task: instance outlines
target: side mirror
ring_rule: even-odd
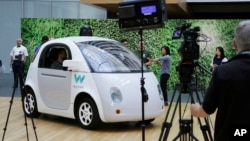
[[[65,67],[68,69],[66,70],[75,71],[80,71],[87,72],[87,71],[84,66],[85,66],[83,61],[77,60],[64,60],[63,63],[63,67]]]

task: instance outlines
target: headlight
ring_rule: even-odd
[[[119,89],[115,87],[112,87],[110,91],[111,97],[113,102],[116,103],[121,103],[122,99],[122,95]]]
[[[161,100],[164,100],[162,91],[160,85],[158,84],[157,86],[159,94]]]

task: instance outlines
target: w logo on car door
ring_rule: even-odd
[[[85,75],[74,74],[74,77],[75,83],[83,83],[84,79],[85,79]]]

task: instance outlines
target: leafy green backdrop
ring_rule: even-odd
[[[179,81],[178,74],[175,69],[178,63],[181,59],[177,52],[177,51],[180,46],[183,39],[172,40],[172,35],[175,28],[184,22],[192,23],[191,29],[192,27],[199,26],[201,30],[200,33],[205,34],[211,42],[199,42],[200,48],[200,57],[197,61],[205,67],[209,69],[210,67],[211,60],[215,53],[215,48],[218,46],[223,46],[227,57],[229,60],[236,53],[233,47],[232,41],[233,37],[234,28],[242,19],[205,20],[173,19],[168,19],[165,23],[163,28],[152,29],[148,30],[148,29],[143,30],[143,39],[146,43],[145,48],[152,53],[152,57],[156,58],[161,56],[161,48],[163,45],[167,45],[170,47],[171,51],[172,62],[171,67],[171,76],[168,85],[168,89],[173,89],[176,83]],[[105,37],[113,39],[118,40],[118,41],[124,38],[128,39],[129,43],[129,48],[134,51],[137,47],[137,41],[140,40],[140,36],[137,31],[123,31],[119,29],[118,24],[118,20],[112,19],[62,19],[23,18],[21,22],[21,34],[23,41],[23,45],[25,45],[28,49],[30,56],[26,66],[26,73],[29,66],[34,51],[34,47],[40,43],[42,36],[47,35],[53,38],[58,38],[68,36],[78,36],[81,27],[86,24],[91,26],[94,37],[95,36]],[[211,76],[206,73],[199,71],[198,76],[199,81],[206,86]],[[158,65],[152,64],[150,68],[156,75],[159,80],[159,75],[160,69]],[[202,40],[201,36],[198,38]]]

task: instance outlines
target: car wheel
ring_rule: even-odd
[[[77,105],[77,109],[75,114],[78,121],[82,128],[87,129],[91,129],[89,130],[95,129],[100,125],[101,121],[100,119],[98,110],[96,105],[93,101],[92,99],[88,98],[84,98],[79,101]]]
[[[144,120],[144,124],[146,125],[149,124],[155,120],[156,119],[147,119],[149,120]],[[142,122],[143,121],[138,122],[141,124]]]
[[[149,124],[155,120],[156,119],[147,119],[149,120],[145,120],[145,124]]]
[[[32,117],[30,116],[34,117],[38,117],[40,114],[37,109],[37,104],[35,96],[33,91],[31,90],[26,90],[26,94],[24,96],[22,104],[23,102],[23,110],[27,116]]]

